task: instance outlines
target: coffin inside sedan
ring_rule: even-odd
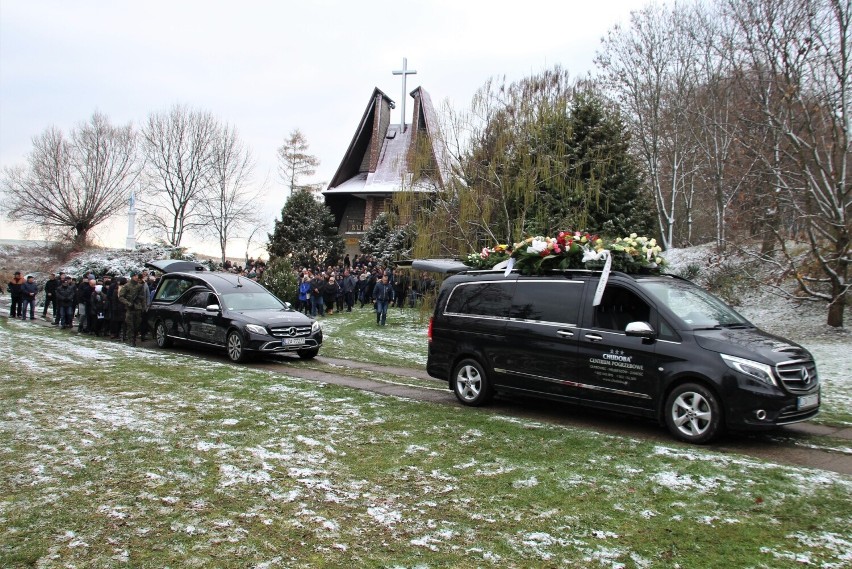
[[[154,330],[157,345],[166,349],[175,341],[225,348],[229,358],[236,362],[243,361],[252,354],[262,353],[295,352],[305,360],[316,356],[322,343],[322,330],[318,322],[291,308],[255,281],[229,273],[211,272],[169,272],[161,278],[146,316],[150,327]]]

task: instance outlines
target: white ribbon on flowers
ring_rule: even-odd
[[[612,257],[609,250],[602,250],[599,252],[594,251],[588,245],[584,247],[582,262],[605,260],[605,264],[597,287],[593,301],[593,306],[599,306],[606,286],[611,269]]]
[[[504,277],[508,276],[511,272],[513,268],[515,261],[515,257],[510,257],[510,258],[502,262],[495,265],[495,269],[505,269],[504,273]]]

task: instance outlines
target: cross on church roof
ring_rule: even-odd
[[[403,68],[400,70],[396,70],[392,72],[395,75],[402,75],[402,87],[401,110],[400,130],[400,134],[404,133],[405,129],[405,103],[407,94],[406,83],[406,76],[410,74],[417,74],[416,70],[407,70],[407,58],[403,57]]]

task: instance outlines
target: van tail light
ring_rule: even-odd
[[[433,336],[433,317],[430,317],[427,332],[427,339],[429,343],[431,343]]]

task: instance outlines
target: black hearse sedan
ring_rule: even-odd
[[[310,359],[317,355],[322,342],[322,330],[318,322],[291,308],[255,281],[229,273],[198,271],[194,272],[169,272],[161,277],[146,317],[159,347],[168,348],[175,340],[200,345],[224,347],[229,358],[236,362],[243,361],[252,353],[296,352],[302,359]]]

